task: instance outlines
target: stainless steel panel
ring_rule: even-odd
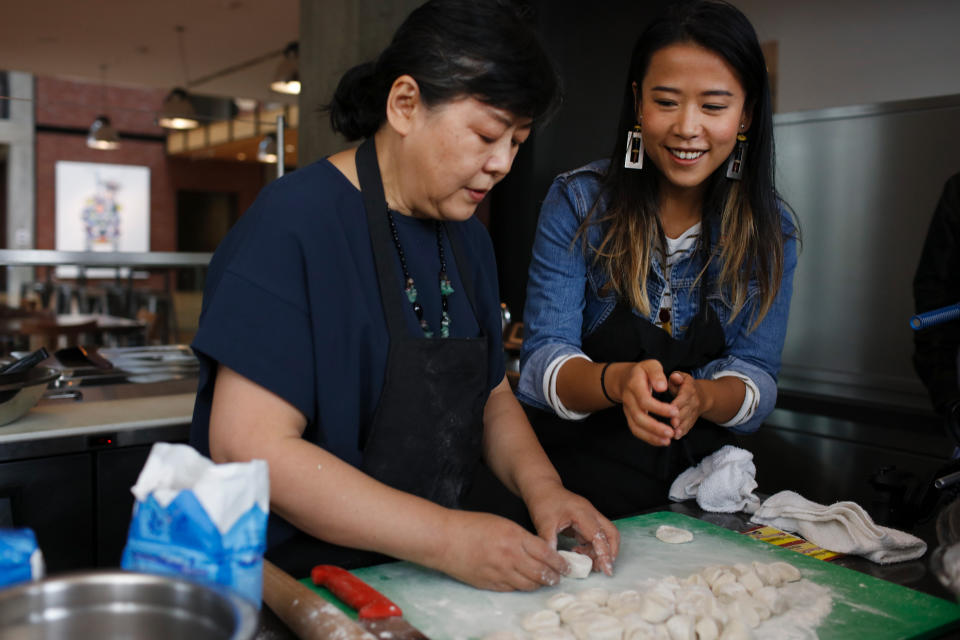
[[[913,312],[912,279],[933,210],[947,177],[960,170],[960,156],[955,148],[960,138],[960,96],[947,96],[930,99],[780,115],[775,120],[778,188],[799,217],[803,234],[803,248],[795,279],[794,294],[783,360],[785,376],[826,382],[840,387],[850,385],[921,395],[925,394],[912,369],[912,332],[907,323]]]

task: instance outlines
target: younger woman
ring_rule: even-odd
[[[539,435],[567,487],[586,496],[608,516],[615,517],[666,502],[669,484],[680,471],[722,445],[731,431],[754,432],[773,408],[796,259],[796,231],[775,192],[771,102],[765,62],[753,28],[740,11],[721,0],[689,0],[670,3],[641,35],[633,49],[613,155],[557,177],[542,207],[529,277],[519,398],[530,406]]]

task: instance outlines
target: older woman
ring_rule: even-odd
[[[349,139],[367,139],[358,149],[344,150],[271,184],[225,239],[211,263],[200,326],[194,345],[203,366],[192,434],[193,444],[219,462],[264,458],[270,463],[271,515],[267,558],[299,575],[322,562],[356,567],[389,556],[428,565],[472,585],[496,590],[529,589],[556,582],[568,567],[555,550],[557,533],[566,530],[579,539],[597,567],[610,573],[618,542],[617,529],[584,499],[565,490],[504,379],[495,263],[489,237],[472,214],[490,189],[508,173],[519,146],[529,136],[534,120],[554,106],[558,92],[555,72],[530,28],[504,3],[470,0],[432,0],[411,13],[377,61],[354,68],[343,77],[330,108],[332,126]],[[525,501],[539,537],[496,515],[457,510],[481,455],[503,483]]]

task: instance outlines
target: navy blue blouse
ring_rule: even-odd
[[[209,417],[218,362],[285,399],[307,418],[304,437],[357,467],[361,463],[358,436],[371,423],[383,383],[388,349],[388,337],[361,194],[328,160],[322,160],[269,184],[220,244],[208,269],[198,332],[192,344],[201,362],[198,392],[191,431],[191,444],[209,456]],[[452,337],[477,337],[482,330],[489,343],[489,384],[491,389],[503,379],[504,370],[496,264],[490,238],[482,224],[473,217],[465,222],[447,222],[444,240],[447,269],[455,292],[448,298]],[[434,222],[395,214],[401,244],[429,325],[439,335],[441,305],[438,284],[439,260]],[[468,264],[460,274],[447,234],[457,234]],[[475,317],[461,284],[465,276],[473,281],[479,317]],[[411,306],[404,304],[411,335],[422,335]],[[397,279],[391,286],[403,287],[399,257],[395,255]]]

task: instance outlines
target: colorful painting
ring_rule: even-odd
[[[56,162],[56,249],[64,251],[107,252],[149,252],[150,172],[148,167],[64,161]],[[85,269],[86,277],[114,277],[117,273],[116,269]],[[58,277],[69,278],[78,276],[78,268],[70,266],[57,268]]]

